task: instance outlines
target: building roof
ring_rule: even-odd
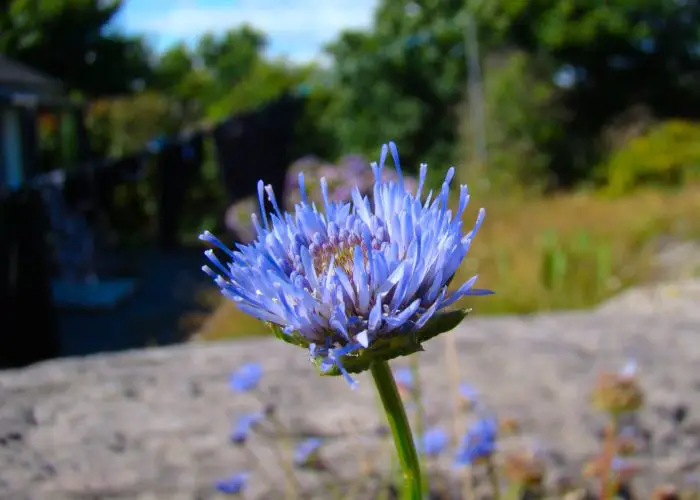
[[[63,100],[64,96],[64,90],[61,82],[38,71],[25,65],[12,60],[1,54],[0,55],[0,98],[7,100],[13,101],[15,96],[21,96],[32,95],[40,102],[54,102]]]

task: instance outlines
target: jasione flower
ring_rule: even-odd
[[[225,252],[229,262],[223,264],[210,248],[205,252],[215,268],[203,267],[204,271],[212,276],[224,295],[234,301],[241,310],[270,324],[276,336],[290,343],[308,348],[311,357],[325,375],[343,375],[354,387],[356,383],[350,374],[366,370],[374,359],[386,360],[420,351],[424,341],[457,325],[466,316],[466,311],[443,311],[464,296],[491,294],[488,290],[473,289],[476,275],[450,294],[448,286],[464,258],[485,215],[480,209],[474,228],[464,234],[462,216],[469,199],[467,185],[460,186],[458,207],[454,213],[448,207],[449,189],[455,170],[450,168],[440,190],[422,197],[427,171],[427,164],[420,165],[419,181],[415,194],[405,188],[396,145],[392,142],[382,147],[379,164],[371,164],[375,179],[372,200],[354,188],[351,201],[338,202],[329,200],[327,182],[321,178],[322,210],[307,201],[303,171],[299,175],[301,200],[291,213],[281,211],[271,186],[257,183],[262,223],[256,215],[251,215],[258,237],[251,243],[231,250],[208,231],[199,238]],[[382,170],[390,151],[399,177],[396,181],[383,181]],[[268,216],[265,209],[265,192],[273,210]]]

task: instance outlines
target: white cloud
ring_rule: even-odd
[[[208,31],[219,32],[247,23],[261,30],[269,37],[271,53],[285,54],[296,60],[307,60],[318,55],[323,44],[330,42],[344,29],[361,29],[370,27],[377,0],[238,0],[233,5],[223,6],[195,7],[187,2],[175,3],[170,10],[161,11],[156,15],[141,15],[128,20],[130,30],[150,33],[162,39],[173,40],[190,40]]]
[[[305,33],[334,36],[339,30],[349,28],[364,28],[370,25],[376,0],[294,0],[286,2],[278,0],[241,0],[232,6],[208,7],[177,7],[157,17],[141,18],[140,26],[133,27],[162,34],[184,36],[195,35],[209,30],[220,31],[246,22],[263,30],[268,33]]]

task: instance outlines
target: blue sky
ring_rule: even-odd
[[[333,39],[344,29],[366,28],[370,26],[374,10],[378,0],[126,0],[116,23],[129,33],[146,33],[157,49],[161,50],[179,41],[194,42],[199,35],[208,31],[221,32],[246,22],[266,33],[269,40],[268,52],[272,56],[285,56],[300,62],[316,59],[321,55],[322,46]]]

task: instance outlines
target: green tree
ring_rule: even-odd
[[[657,117],[700,118],[700,3],[671,0],[479,0],[416,0],[409,2],[381,0],[370,32],[346,32],[328,48],[337,68],[337,100],[332,108],[342,148],[376,152],[376,143],[391,137],[400,141],[404,156],[414,168],[421,159],[445,164],[455,157],[460,104],[465,95],[467,72],[465,44],[466,13],[471,14],[477,27],[482,62],[491,55],[516,50],[536,61],[547,61],[549,74],[537,78],[558,80],[557,102],[561,107],[553,110],[537,105],[541,115],[553,112],[566,135],[536,134],[544,144],[535,144],[537,150],[548,151],[547,177],[557,186],[569,186],[590,176],[602,153],[599,138],[603,127],[623,111],[639,104],[648,106]]]
[[[407,168],[416,170],[421,161],[430,161],[432,166],[430,172],[439,175],[445,171],[454,156],[458,127],[459,105],[466,88],[466,71],[463,41],[464,37],[462,6],[460,2],[442,0],[435,2],[414,2],[408,7],[402,2],[381,1],[375,17],[375,27],[370,33],[347,32],[327,48],[334,61],[337,74],[337,99],[332,110],[336,122],[340,142],[345,150],[376,154],[378,143],[391,139],[398,140]]]
[[[196,53],[181,42],[170,48],[160,55],[155,63],[150,88],[165,95],[180,107],[183,123],[192,123],[201,119],[207,106],[217,98],[214,78],[211,72],[198,63]]]
[[[181,84],[195,69],[194,56],[188,47],[183,43],[179,43],[165,51],[158,59],[154,67],[154,74],[151,83],[152,87],[159,90],[167,92],[175,93],[179,91]]]
[[[553,172],[561,184],[570,184],[589,175],[601,152],[597,147],[597,139],[603,127],[616,116],[637,105],[647,106],[657,117],[700,117],[700,3],[671,0],[618,0],[603,2],[592,0],[489,0],[469,3],[480,22],[481,35],[493,45],[513,46],[532,54],[545,55],[555,61],[555,68],[565,69],[570,80],[563,98],[570,119],[563,124],[570,136],[559,144],[559,151],[552,161]]]
[[[199,41],[195,50],[195,57],[199,58],[202,67],[206,68],[216,85],[218,90],[223,93],[227,91],[247,76],[254,67],[263,57],[262,52],[266,45],[267,41],[264,34],[244,24],[241,28],[232,29],[219,36],[209,33],[202,36]]]
[[[7,56],[36,68],[64,82],[68,87],[89,96],[97,96],[129,92],[136,83],[150,76],[150,53],[143,40],[126,36],[106,28],[121,6],[122,1],[76,0],[5,0],[0,12],[0,51]]]
[[[218,35],[208,33],[202,36],[192,49],[181,43],[170,48],[159,56],[154,66],[154,75],[151,81],[151,88],[178,102],[184,111],[183,120],[192,122],[203,117],[220,118],[242,107],[244,103],[248,107],[260,104],[260,100],[269,97],[270,89],[279,87],[281,74],[287,70],[264,61],[262,51],[265,45],[265,38],[263,34],[247,26],[242,26]]]

